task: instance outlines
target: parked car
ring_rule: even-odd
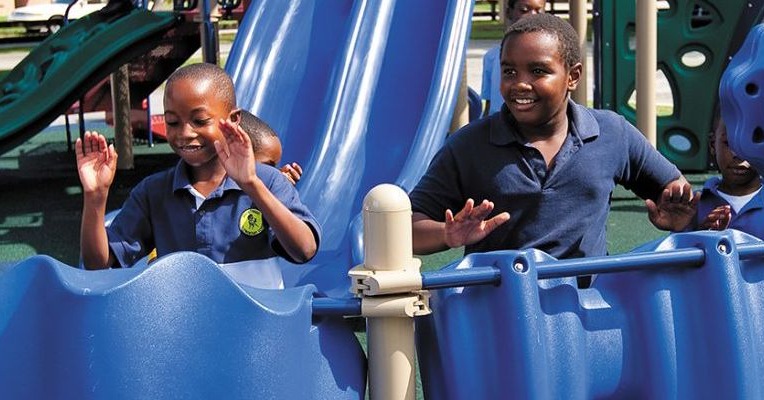
[[[16,8],[8,17],[6,21],[15,22],[24,22],[27,31],[31,33],[46,32],[54,33],[64,25],[64,16],[71,0],[51,0],[51,4],[38,4]],[[84,16],[100,9],[107,5],[108,0],[77,0],[75,4],[71,6],[68,17],[70,21]]]

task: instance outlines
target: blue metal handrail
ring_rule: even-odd
[[[621,255],[548,261],[540,263],[537,271],[538,279],[546,279],[586,275],[673,267],[677,268],[700,267],[705,261],[705,250],[697,248],[692,248],[646,253],[633,253]],[[480,285],[497,285],[501,283],[501,270],[493,266],[480,266],[462,269],[422,272],[422,288],[427,290]],[[361,315],[361,298],[338,299],[322,297],[313,298],[313,312],[317,315]],[[736,249],[740,259],[745,259],[764,256],[764,242],[755,244],[738,244]],[[522,267],[523,259],[518,259],[517,263]]]

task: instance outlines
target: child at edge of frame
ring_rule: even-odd
[[[699,194],[700,199],[698,205],[696,214],[684,229],[684,231],[697,230],[722,230],[730,228],[738,230],[764,240],[764,192],[762,192],[762,178],[760,174],[749,162],[738,157],[729,146],[726,126],[718,110],[714,113],[713,129],[709,136],[709,149],[720,175],[712,177],[706,180]]]

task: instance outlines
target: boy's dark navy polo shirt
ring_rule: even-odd
[[[193,251],[205,255],[219,264],[271,258],[279,255],[293,262],[276,239],[264,218],[257,221],[259,211],[249,196],[229,177],[207,197],[197,210],[195,197],[189,192],[190,184],[185,163],[181,160],[175,167],[152,175],[141,181],[131,192],[119,213],[107,229],[110,248],[121,266],[130,266],[156,247],[158,256],[180,251]],[[320,231],[319,224],[308,209],[300,200],[297,190],[277,169],[263,164],[257,164],[256,173],[276,198],[298,217],[310,226],[319,245]]]
[[[617,183],[621,184],[642,198],[657,199],[665,185],[681,176],[679,170],[649,144],[641,133],[621,116],[611,111],[590,109],[568,101],[569,133],[548,172],[541,152],[529,145],[514,127],[513,119],[505,105],[500,112],[470,124],[453,134],[432,161],[427,171],[410,195],[413,211],[422,213],[437,221],[444,221],[445,210],[450,209],[457,214],[469,197],[477,203],[485,199],[496,203],[491,217],[507,210],[511,218],[479,243],[466,247],[465,253],[510,249],[536,248],[558,258],[607,255],[606,228],[611,194]]]

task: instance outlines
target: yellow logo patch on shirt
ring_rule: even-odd
[[[254,236],[260,233],[264,230],[264,226],[262,214],[258,209],[250,208],[243,212],[241,216],[239,221],[239,225],[241,232],[249,236]]]

